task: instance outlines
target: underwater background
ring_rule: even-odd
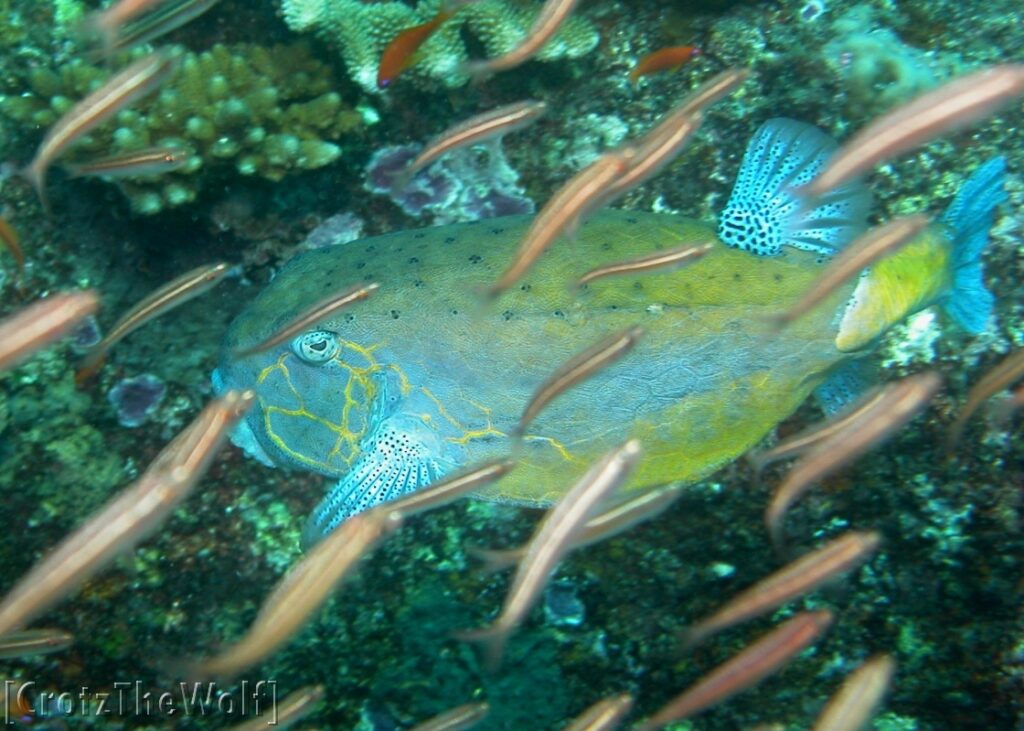
[[[238,266],[221,285],[125,338],[90,385],[75,387],[75,364],[97,335],[84,330],[0,377],[1,588],[6,591],[50,548],[137,476],[212,396],[211,373],[229,324],[294,254],[363,236],[532,211],[578,168],[649,126],[699,82],[728,67],[752,69],[741,90],[716,104],[677,164],[615,204],[622,209],[679,213],[710,222],[725,203],[748,139],[764,121],[781,115],[812,123],[841,141],[884,111],[971,69],[1024,58],[1021,6],[1012,0],[905,1],[583,0],[552,49],[539,59],[475,85],[452,62],[500,52],[531,23],[538,0],[483,0],[424,46],[416,64],[382,92],[375,67],[390,36],[437,13],[439,3],[348,0],[226,0],[159,42],[183,47],[183,60],[160,94],[137,102],[75,146],[79,159],[174,138],[189,146],[190,163],[166,175],[110,181],[51,172],[47,216],[31,186],[17,176],[50,126],[109,72],[81,40],[81,19],[102,4],[77,0],[0,0],[0,213],[17,230],[27,263],[18,283],[12,258],[0,258],[0,315],[49,292],[95,286],[102,294],[99,331],[152,290],[193,267],[222,260]],[[873,223],[912,212],[940,212],[976,165],[998,154],[1006,157],[1008,202],[997,213],[984,266],[996,313],[980,336],[966,335],[930,309],[887,332],[872,357],[889,380],[934,367],[945,376],[945,388],[924,414],[878,449],[812,491],[789,518],[791,533],[808,547],[849,527],[877,529],[885,538],[879,555],[841,582],[683,652],[677,632],[779,566],[764,534],[763,507],[783,471],[772,467],[758,484],[743,460],[688,489],[657,519],[573,554],[561,564],[531,619],[512,637],[501,670],[487,674],[470,646],[451,633],[485,624],[502,602],[509,577],[480,572],[467,546],[516,546],[528,537],[541,512],[468,499],[407,522],[289,644],[246,675],[277,680],[279,698],[310,683],[324,685],[324,700],[300,728],[402,730],[470,699],[491,703],[485,729],[557,729],[598,699],[629,691],[638,698],[634,717],[646,716],[781,620],[802,609],[831,608],[838,620],[823,639],[766,682],[673,729],[806,729],[849,671],[874,652],[891,653],[897,673],[873,728],[888,730],[1024,729],[1023,442],[1020,420],[973,419],[953,460],[946,460],[942,443],[971,383],[1024,343],[1024,257],[1021,240],[1024,115],[1019,100],[990,120],[882,165],[870,175]],[[266,467],[228,446],[184,505],[155,535],[33,625],[63,628],[76,638],[62,653],[0,660],[0,678],[35,681],[36,692],[110,688],[126,681],[157,692],[178,687],[174,661],[213,653],[242,634],[277,581],[298,558],[303,522],[325,492],[325,477]],[[526,98],[548,101],[546,117],[485,153],[458,153],[437,166],[415,195],[401,196],[377,181],[381,170],[425,140],[471,114]],[[192,716],[63,714],[55,705],[48,716],[17,722],[34,728],[222,728],[238,721],[220,713]],[[630,69],[648,51],[691,44],[701,52],[678,68],[629,82]],[[821,417],[811,401],[778,427],[792,434]]]

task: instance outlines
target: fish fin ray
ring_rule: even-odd
[[[813,126],[794,120],[779,118],[765,122],[749,143],[729,201],[719,216],[718,236],[727,245],[760,255],[777,255],[787,246],[830,255],[847,244],[866,229],[866,217],[871,204],[871,194],[866,185],[858,181],[830,191],[807,205],[797,191],[817,176],[836,147],[835,141]]]
[[[426,486],[443,473],[431,440],[424,432],[425,428],[409,418],[400,415],[385,420],[374,431],[350,471],[341,478],[318,505],[306,523],[302,539],[303,548],[308,548],[330,533],[351,516]]]
[[[946,312],[962,327],[970,333],[978,333],[984,329],[993,309],[994,297],[984,285],[981,256],[988,242],[988,233],[993,223],[995,209],[1007,199],[1004,183],[1006,168],[1005,157],[997,156],[977,167],[954,198],[941,219],[952,239],[953,286],[943,305]]]

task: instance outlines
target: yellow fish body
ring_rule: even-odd
[[[598,456],[632,435],[641,441],[645,454],[627,489],[701,479],[748,450],[848,359],[859,356],[885,328],[949,292],[952,239],[944,226],[935,225],[900,253],[899,266],[882,267],[831,295],[827,301],[781,332],[772,331],[769,318],[796,300],[821,272],[823,245],[789,246],[776,256],[759,256],[723,243],[709,225],[672,215],[607,211],[584,223],[574,241],[562,241],[542,256],[530,275],[495,301],[486,303],[480,293],[501,275],[531,219],[523,216],[395,233],[307,253],[290,262],[230,328],[217,378],[219,387],[254,387],[259,399],[237,441],[265,461],[313,470],[340,479],[311,520],[310,541],[331,530],[348,515],[426,484],[454,469],[510,453],[518,417],[536,389],[565,360],[611,333],[639,323],[646,333],[626,357],[554,400],[530,425],[518,454],[518,466],[485,494],[489,498],[533,505],[550,504]],[[232,354],[258,342],[328,293],[361,282],[380,282],[380,289],[368,300],[277,349],[236,359]],[[592,268],[673,247],[714,242],[710,253],[685,269],[603,278],[576,290],[572,283]],[[943,260],[944,267],[907,278],[908,269]],[[879,306],[877,291],[898,290]]]

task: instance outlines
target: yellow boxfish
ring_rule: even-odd
[[[568,358],[611,333],[639,324],[646,332],[629,354],[556,399],[532,421],[518,449],[518,466],[481,497],[538,506],[553,502],[597,457],[631,436],[640,439],[645,454],[626,490],[700,479],[749,450],[817,388],[820,395],[843,393],[845,363],[863,356],[886,329],[920,308],[939,303],[967,330],[981,330],[993,304],[982,282],[980,260],[995,208],[1003,199],[1004,162],[998,157],[976,170],[942,218],[913,241],[780,332],[773,331],[770,318],[794,302],[821,273],[823,260],[864,231],[871,195],[862,183],[848,185],[808,204],[795,191],[819,173],[836,143],[812,126],[780,118],[766,123],[750,141],[734,189],[717,227],[673,215],[618,211],[601,212],[543,254],[528,276],[492,302],[480,295],[505,269],[531,218],[519,216],[388,234],[302,254],[290,262],[231,326],[214,380],[217,388],[254,388],[258,401],[234,436],[236,443],[267,464],[303,468],[339,479],[307,524],[306,541],[316,541],[350,515],[425,485],[458,468],[511,453],[519,415],[539,385]],[[369,281],[381,283],[375,295],[267,352],[237,356],[334,291]],[[687,268],[598,279],[576,290],[572,284],[589,269],[673,247],[714,242],[711,251]]]

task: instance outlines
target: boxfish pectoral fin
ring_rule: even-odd
[[[330,533],[349,517],[423,487],[442,476],[450,467],[442,458],[437,436],[425,425],[414,417],[399,414],[389,417],[380,423],[360,448],[361,452],[348,472],[333,486],[308,519],[302,537],[303,550],[309,548]]]

